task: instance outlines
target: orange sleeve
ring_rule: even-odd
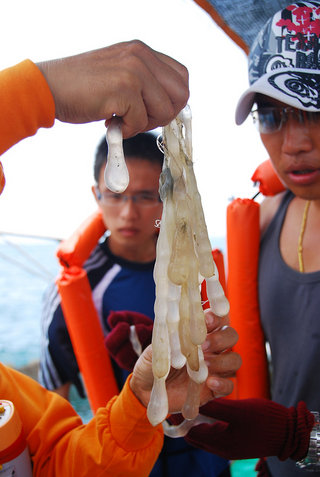
[[[0,71],[0,154],[1,154],[18,142],[26,137],[34,135],[40,127],[50,127],[53,125],[55,116],[55,107],[53,98],[47,82],[38,67],[31,60],[26,60],[14,66]]]
[[[11,400],[17,409],[22,421],[33,463],[33,477],[54,477],[58,476],[83,477],[90,475],[100,475],[106,477],[120,477],[127,474],[133,477],[148,477],[162,447],[163,441],[162,426],[152,427],[146,418],[146,410],[132,393],[128,381],[119,395],[111,399],[105,408],[100,408],[94,417],[87,425],[83,425],[80,418],[67,401],[58,395],[46,390],[36,382],[24,375],[0,364],[0,398]]]

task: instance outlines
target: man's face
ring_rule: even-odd
[[[311,115],[309,120],[307,114],[299,110],[295,110],[288,107],[289,111],[285,116],[278,131],[265,134],[261,132],[260,134],[262,141],[268,152],[271,160],[279,176],[284,183],[295,195],[305,199],[320,199],[320,118],[319,113],[314,113],[318,116]],[[287,108],[287,105],[266,97],[262,97],[262,101],[258,102],[258,107],[270,106],[277,108],[282,112],[282,108]]]
[[[102,212],[104,221],[108,229],[111,233],[113,247],[119,255],[129,247],[131,249],[143,250],[143,246],[147,248],[154,239],[157,230],[155,226],[156,220],[161,218],[162,208],[162,204],[159,200],[158,187],[159,189],[159,178],[161,171],[160,165],[141,159],[130,159],[126,161],[130,178],[128,187],[123,194],[114,194],[106,188],[104,181],[104,166],[100,172],[98,187],[101,195],[99,200],[94,192],[98,205]]]

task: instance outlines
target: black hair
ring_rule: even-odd
[[[143,159],[155,164],[159,164],[162,169],[163,160],[164,156],[157,146],[156,137],[152,132],[144,132],[136,135],[136,136],[123,140],[123,145],[124,155],[126,159]],[[98,183],[101,169],[105,164],[107,159],[108,148],[105,137],[103,137],[100,142],[96,150],[94,164],[94,178],[97,184]]]

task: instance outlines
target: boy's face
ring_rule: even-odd
[[[265,106],[275,108],[277,113],[283,114],[283,108],[287,108],[287,112],[277,131],[266,133],[260,133],[261,139],[269,154],[271,160],[279,176],[284,183],[295,195],[305,199],[309,199],[313,200],[320,199],[320,113],[312,113],[308,118],[308,113],[289,107],[285,104],[270,98],[264,97],[264,103],[257,108]]]
[[[159,178],[161,171],[160,165],[141,159],[130,159],[126,161],[130,178],[128,187],[123,194],[114,194],[106,188],[104,181],[104,167],[100,170],[98,188],[102,198],[97,198],[97,192],[93,190],[98,205],[102,212],[104,221],[107,228],[111,233],[113,249],[117,255],[121,255],[121,251],[125,252],[128,248],[143,251],[143,248],[150,249],[150,243],[155,240],[155,236],[157,232],[155,225],[156,220],[161,219],[162,209],[162,204],[159,200],[158,187],[159,189]]]

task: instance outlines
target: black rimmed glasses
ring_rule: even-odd
[[[145,191],[130,195],[114,193],[107,191],[100,192],[97,186],[96,189],[96,194],[99,201],[100,201],[105,205],[113,207],[118,207],[123,206],[129,199],[136,205],[142,207],[151,207],[157,205],[161,202],[159,194],[154,192]]]
[[[260,106],[255,110],[251,111],[251,115],[254,123],[260,133],[265,134],[274,133],[280,131],[282,127],[288,120],[290,118],[294,119],[300,123],[305,124],[307,123],[320,125],[320,112],[311,112],[302,110],[287,106],[288,107],[270,106]]]

